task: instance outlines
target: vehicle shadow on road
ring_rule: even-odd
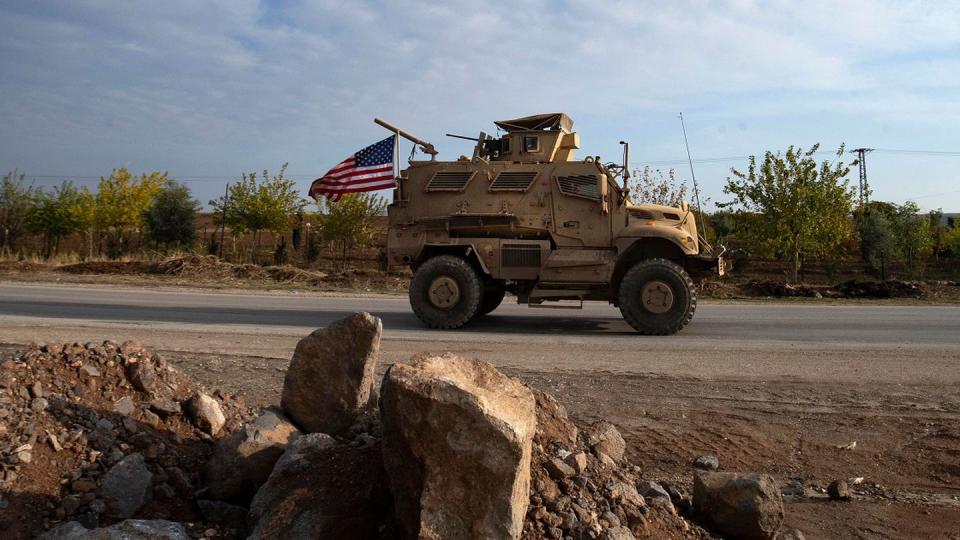
[[[266,309],[253,306],[249,308],[221,307],[144,306],[123,304],[65,303],[37,301],[26,304],[0,301],[0,313],[10,316],[26,316],[62,319],[77,319],[106,321],[230,325],[322,327],[353,314],[355,310],[336,308],[321,311]],[[589,335],[595,334],[614,335],[635,334],[628,325],[617,317],[575,317],[543,312],[537,316],[499,315],[495,312],[470,322],[457,331],[508,334],[524,334],[539,335],[562,334]],[[428,328],[411,312],[379,312],[373,309],[371,313],[381,318],[385,328],[392,330],[424,330]]]

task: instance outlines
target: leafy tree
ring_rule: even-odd
[[[653,170],[647,165],[640,173],[635,175],[630,187],[633,200],[638,203],[655,204],[671,206],[679,206],[686,196],[687,190],[686,182],[677,180],[675,170],[670,168],[666,176],[659,169]]]
[[[26,220],[32,205],[35,192],[31,186],[26,186],[24,180],[26,175],[20,174],[15,170],[4,175],[0,184],[0,253],[10,252],[16,247],[16,243],[20,235],[27,230]]]
[[[909,201],[897,209],[896,221],[895,225],[900,251],[912,275],[922,274],[927,258],[932,254],[934,241],[930,221],[927,216],[919,214],[919,208],[916,203]]]
[[[938,258],[946,252],[946,236],[950,230],[945,223],[944,216],[942,209],[938,209],[929,211],[927,216],[930,222],[932,238],[932,252]]]
[[[266,168],[258,180],[257,173],[243,174],[241,180],[230,185],[227,196],[211,200],[209,204],[213,207],[220,223],[225,222],[235,236],[251,231],[254,236],[254,251],[260,246],[260,233],[265,230],[280,234],[290,229],[297,215],[307,203],[301,196],[294,181],[284,177],[287,164],[284,164],[278,174],[271,178]]]
[[[857,214],[857,225],[859,236],[861,257],[866,266],[869,273],[879,276],[885,260],[891,260],[899,254],[899,248],[893,229],[893,225],[895,220],[896,208],[888,203],[871,202],[865,206],[864,211]]]
[[[153,172],[135,177],[124,167],[112,171],[111,175],[106,178],[101,177],[96,198],[95,223],[99,230],[107,234],[108,242],[108,251],[111,257],[118,257],[124,250],[125,235],[130,229],[142,228],[144,212],[167,180],[167,173]]]
[[[35,191],[32,209],[28,216],[27,225],[32,232],[41,233],[44,237],[44,256],[49,257],[58,251],[60,241],[63,237],[82,231],[88,226],[93,198],[85,189],[79,189],[67,180],[50,192],[40,189]]]
[[[724,192],[733,195],[734,199],[725,203],[718,203],[719,207],[734,207],[739,214],[751,213],[756,215],[755,225],[748,231],[753,240],[791,262],[793,282],[797,282],[802,261],[805,256],[830,256],[850,233],[849,216],[852,208],[854,191],[846,178],[850,166],[840,161],[844,151],[844,145],[839,146],[836,163],[824,161],[819,165],[813,157],[819,147],[817,143],[808,151],[790,146],[784,154],[767,151],[759,165],[756,156],[751,156],[746,172],[732,168],[733,179],[728,177]]]
[[[376,237],[377,232],[375,218],[382,215],[386,207],[386,203],[382,196],[371,193],[357,193],[345,195],[337,202],[327,202],[322,231],[325,240],[339,245],[344,266],[349,252],[354,246],[370,244]],[[323,211],[322,202],[318,201],[318,205]]]
[[[143,218],[146,228],[147,237],[156,244],[162,244],[167,250],[171,247],[191,246],[196,238],[195,218],[200,209],[200,203],[191,197],[188,187],[169,179],[144,212]]]
[[[947,253],[953,257],[960,257],[960,226],[954,226],[953,228],[948,228],[944,235],[944,246]]]

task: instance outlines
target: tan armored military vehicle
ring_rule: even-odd
[[[602,164],[598,157],[575,158],[580,141],[567,114],[556,113],[495,122],[504,133],[500,138],[480,133],[472,157],[461,156],[457,161],[438,161],[433,146],[377,118],[376,122],[417,144],[431,159],[411,162],[401,174],[392,204],[388,206],[389,221],[387,258],[391,266],[407,265],[414,271],[408,294],[414,312],[428,327],[454,329],[495,310],[509,291],[520,303],[543,307],[560,300],[601,300],[619,307],[625,320],[641,334],[673,334],[685,326],[694,314],[697,298],[691,275],[723,272],[723,258],[710,252],[699,238],[694,216],[685,202],[679,207],[630,204],[627,188],[628,148],[624,145],[624,164]]]

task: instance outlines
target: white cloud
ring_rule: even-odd
[[[629,118],[664,118],[673,123],[676,110],[693,110],[719,123],[692,130],[709,152],[728,152],[735,132],[745,145],[758,145],[767,131],[755,128],[774,116],[801,125],[809,115],[857,117],[912,132],[960,122],[960,64],[960,6],[944,3],[904,2],[698,2],[646,3],[585,0],[496,2],[457,1],[425,5],[411,0],[262,2],[255,0],[128,2],[100,0],[68,3],[40,0],[0,6],[0,60],[3,64],[0,140],[0,164],[57,173],[93,165],[104,171],[117,161],[165,162],[170,170],[201,174],[229,173],[291,159],[293,171],[317,171],[379,132],[369,119],[380,114],[454,149],[460,144],[439,140],[444,132],[490,129],[495,118],[565,109],[596,135]],[[667,152],[673,143],[659,141],[657,132],[632,120],[623,128],[652,151]]]

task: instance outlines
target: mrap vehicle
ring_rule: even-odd
[[[624,143],[623,164],[603,164],[598,157],[575,158],[581,142],[568,115],[555,113],[494,122],[504,133],[496,138],[481,132],[471,157],[462,156],[456,161],[437,161],[434,146],[382,120],[374,121],[419,146],[431,159],[414,161],[400,174],[392,203],[388,207],[387,264],[412,268],[409,296],[413,312],[430,328],[456,329],[495,310],[509,291],[522,304],[545,307],[562,300],[600,300],[618,306],[624,319],[641,334],[660,335],[674,334],[690,322],[697,304],[696,288],[691,278],[707,273],[724,274],[722,253],[716,254],[699,238],[694,214],[685,202],[678,207],[630,203],[628,187],[628,146]]]

